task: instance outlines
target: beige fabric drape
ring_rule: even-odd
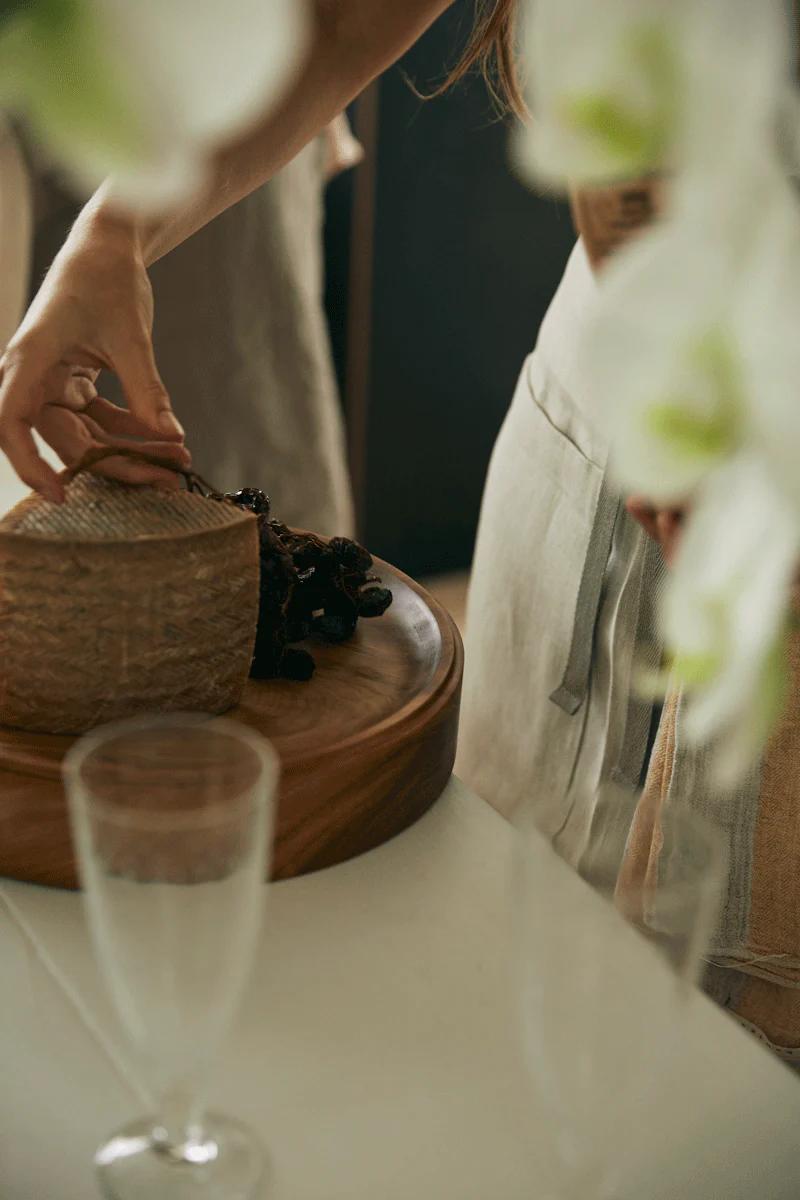
[[[200,473],[224,491],[246,486],[261,487],[271,495],[275,513],[288,524],[328,535],[352,533],[353,515],[342,420],[323,303],[323,199],[328,160],[324,136],[310,145],[273,179],[154,265],[151,272],[156,308],[154,340],[157,361]]]
[[[31,265],[33,226],[31,181],[26,163],[14,130],[0,117],[0,354],[16,329],[23,314],[28,291]],[[4,455],[0,451],[0,515],[25,495],[28,489],[19,480]]]
[[[30,266],[32,229],[31,185],[27,168],[16,137],[12,129],[0,115],[0,354],[15,330],[22,316],[27,295]]]

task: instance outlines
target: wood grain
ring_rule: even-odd
[[[394,605],[383,618],[360,622],[356,636],[343,646],[312,645],[318,671],[311,683],[249,681],[242,704],[229,714],[269,737],[281,758],[282,768],[273,875],[281,879],[335,864],[381,844],[410,825],[434,803],[447,783],[454,761],[464,654],[458,632],[448,613],[416,583],[377,559],[375,568],[395,594]],[[73,889],[78,883],[65,798],[60,778],[61,759],[74,739],[24,733],[0,727],[0,875]]]

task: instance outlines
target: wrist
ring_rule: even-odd
[[[132,254],[141,257],[142,244],[140,223],[139,219],[121,210],[97,193],[87,204],[80,214],[70,236],[70,240],[75,240],[87,246],[102,246],[105,252]]]
[[[147,267],[151,260],[148,250],[157,226],[153,221],[131,213],[120,207],[117,201],[106,193],[104,184],[86,204],[79,215],[64,246],[71,257],[77,253],[83,255],[102,254],[106,260],[122,259],[135,260]]]

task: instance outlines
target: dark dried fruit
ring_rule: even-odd
[[[360,593],[358,604],[358,616],[366,618],[373,618],[383,615],[392,603],[393,597],[389,589],[374,586],[367,588]]]
[[[366,549],[352,540],[338,537],[331,539],[329,545],[330,550],[339,563],[349,570],[366,573],[373,565],[373,558]]]
[[[252,512],[260,516],[265,516],[269,515],[271,504],[269,498],[261,489],[245,488],[233,493],[226,494],[226,498],[239,507]]]
[[[346,640],[352,636],[355,631],[357,620],[356,612],[350,618],[346,615],[334,613],[330,614],[326,613],[313,621],[313,632],[326,641],[333,643],[338,643]]]
[[[260,679],[282,677],[295,680],[310,680],[316,666],[310,653],[291,646],[312,636],[336,644],[353,636],[359,617],[381,616],[393,601],[390,590],[374,585],[381,581],[370,571],[374,562],[366,549],[350,539],[336,537],[328,542],[312,534],[296,532],[270,516],[270,500],[260,489],[246,488],[222,497],[203,486],[205,495],[225,500],[258,516],[260,568],[259,619],[251,676]]]

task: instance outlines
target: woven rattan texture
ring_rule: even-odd
[[[83,541],[101,541],[173,534],[225,527],[243,520],[244,514],[232,505],[209,501],[197,493],[159,491],[154,489],[127,487],[90,475],[80,475],[66,488],[67,502],[62,505],[50,504],[36,495],[22,502],[0,521],[0,530],[34,536],[76,539]]]
[[[225,711],[239,701],[249,672],[257,623],[259,575],[257,521],[229,506],[196,495],[161,493],[80,477],[69,487],[67,503],[59,508],[32,496],[0,523],[0,723],[38,732],[78,734],[100,723],[146,711]]]

